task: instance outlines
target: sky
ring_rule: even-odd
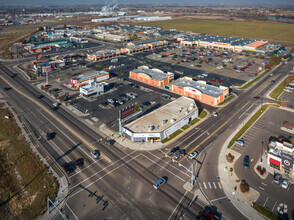
[[[294,0],[179,0],[140,0],[107,0],[109,1],[101,0],[45,0],[0,0],[0,6],[9,5],[16,5],[14,6],[21,5],[59,5],[88,4],[104,4],[108,2],[110,3],[125,4],[131,3],[158,4],[164,5],[165,4],[175,4],[173,3],[180,4],[178,3],[185,4],[191,4],[195,5],[199,4],[204,5],[202,4],[225,5],[256,5],[260,6],[267,5],[277,5],[286,6],[290,5],[294,6]]]

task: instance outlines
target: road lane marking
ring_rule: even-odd
[[[248,101],[241,109],[241,110],[246,107],[249,103],[251,101]]]
[[[93,174],[89,177],[85,179],[79,183],[72,187],[73,188],[88,180],[89,179],[103,171],[109,167],[120,161],[121,161],[125,158],[128,157],[135,152],[137,151],[134,151],[132,152],[127,155],[126,155],[120,159],[110,164],[99,171]]]
[[[218,184],[218,185],[221,190],[222,188],[222,187],[219,181]]]
[[[204,188],[207,189],[207,187],[205,183],[206,182],[203,182]]]
[[[178,162],[180,162],[186,158],[189,154],[196,150],[196,149],[210,138],[223,127],[229,122],[227,121],[216,130],[211,134],[204,140],[193,149]]]
[[[272,209],[272,213],[273,212],[277,203],[277,202],[276,200]]]
[[[221,197],[216,199],[210,200],[211,203],[219,200],[227,198],[227,196],[223,196],[225,197]]]
[[[262,190],[264,190],[264,188],[260,187],[258,187]]]
[[[66,202],[66,205],[71,212],[77,220],[78,220],[78,218],[72,210]]]
[[[268,185],[262,182],[261,184],[266,186]]]
[[[212,189],[210,182],[208,182],[209,188]]]
[[[164,160],[163,160],[159,157],[148,151],[147,150],[148,153],[159,159],[168,165],[174,168],[184,174],[188,176],[186,177],[190,177],[192,175],[189,175],[184,172],[180,169],[177,168],[177,166],[173,166],[173,165],[169,163]]]
[[[204,132],[192,141],[188,144],[187,143],[186,147],[183,148],[186,149],[188,147],[190,147],[188,146],[197,140],[203,135],[207,133],[205,132],[209,131],[207,130]]]
[[[265,87],[261,89],[258,93],[259,94],[271,84],[273,83],[270,83],[272,82],[268,83]]]
[[[46,120],[50,123],[69,140],[75,145],[79,144],[77,143],[75,143],[72,139],[53,123],[49,120],[50,119],[46,117],[42,112],[38,111]],[[86,154],[93,162],[95,161],[90,155],[81,148],[79,148],[82,152]]]
[[[191,134],[183,140],[177,144],[179,145],[185,141],[189,138],[197,133],[200,129],[199,127],[197,130],[197,131]]]
[[[217,189],[215,182],[213,182],[214,188]]]
[[[23,92],[17,88],[9,81],[7,79],[0,75],[1,78],[9,85],[17,92],[24,97],[33,102],[41,108],[46,112],[71,133],[78,139],[82,142],[89,148],[92,150],[98,149],[96,148],[84,138],[76,131],[71,128],[67,123],[58,117],[54,114],[47,108],[42,104],[38,102],[33,98],[24,92]],[[109,162],[113,161],[112,160],[104,154],[101,153],[101,157]]]
[[[253,103],[248,109],[241,114],[238,118],[239,119],[249,110],[251,110],[249,109],[255,105],[255,103]]]
[[[267,197],[265,201],[263,206],[265,207],[265,206],[267,202],[269,197]]]
[[[132,158],[131,158],[127,161],[115,168],[106,173],[102,176],[91,183],[84,187],[82,188],[86,188],[92,185],[98,181],[99,181],[114,171],[121,167],[140,156],[142,154],[140,154],[136,156]],[[80,190],[69,196],[68,198],[71,198],[79,193],[85,189],[80,189]],[[76,186],[72,188],[77,188],[81,183],[85,181],[85,180],[81,182],[80,183],[75,185]],[[103,170],[105,169],[103,169],[98,172],[93,175],[95,175],[99,173]],[[89,179],[88,177],[87,179]]]
[[[184,182],[187,182],[185,180],[180,177],[169,170],[162,166],[157,163],[148,157],[143,154],[139,154],[149,160],[155,164],[163,169],[168,171],[170,173],[177,177]]]
[[[180,204],[186,195],[188,191],[186,191],[181,199],[171,214],[168,219],[169,220],[172,216],[174,212],[175,212],[177,208]]]
[[[68,177],[71,178],[76,175],[83,171],[89,167],[95,164],[101,160],[103,159],[101,157],[100,159],[95,161],[95,162],[90,164],[86,167],[77,172],[76,172],[72,175]]]

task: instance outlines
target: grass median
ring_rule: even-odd
[[[240,139],[240,138],[252,125],[263,113],[268,107],[272,105],[273,106],[279,107],[279,105],[277,104],[265,104],[267,105],[263,105],[250,119],[240,130],[232,139],[229,144],[227,148],[229,148],[234,145],[234,141]]]
[[[267,70],[265,71],[253,80],[247,83],[243,86],[239,89],[247,89],[249,87],[258,80],[270,71],[271,70]]]
[[[56,179],[50,174],[48,170],[40,160],[36,154],[31,149],[29,143],[27,143],[14,119],[4,119],[4,115],[12,115],[2,104],[0,107],[0,160],[0,201],[1,205],[0,212],[0,219],[36,219],[46,211],[47,206],[46,201],[47,197],[54,201],[58,191],[58,184]]]
[[[284,101],[279,99],[278,98],[285,88],[287,86],[288,86],[291,81],[294,80],[294,75],[290,75],[292,76],[289,76],[281,83],[270,93],[270,97],[275,98],[273,99],[280,101]]]
[[[253,208],[264,216],[271,220],[275,220],[277,219],[277,215],[276,215],[270,211],[261,206],[255,202],[253,202],[253,206],[252,206]]]

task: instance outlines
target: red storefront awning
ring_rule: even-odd
[[[273,158],[269,158],[269,162],[275,165],[280,166],[280,164],[281,162],[274,159]]]

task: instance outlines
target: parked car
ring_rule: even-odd
[[[274,182],[278,184],[279,184],[282,178],[282,175],[278,173],[277,172],[274,176]]]
[[[114,100],[112,99],[108,99],[106,100],[110,103],[114,103]]]
[[[53,132],[49,133],[47,133],[46,136],[47,141],[48,141],[54,138],[55,137],[55,133]]]
[[[153,186],[156,190],[157,189],[163,185],[167,182],[167,177],[163,177],[161,178],[154,183]]]
[[[258,96],[256,96],[252,98],[256,99],[260,99],[260,97]]]
[[[94,158],[98,158],[100,155],[100,151],[98,150],[92,150],[94,151],[90,151],[90,153]]]
[[[242,146],[244,145],[244,141],[242,140],[236,140],[234,141],[237,145],[238,144]]]
[[[287,189],[288,188],[290,183],[288,179],[283,179],[282,182],[281,186],[285,189]]]
[[[188,157],[190,158],[188,159],[194,159],[198,154],[198,152],[196,151],[192,151],[194,152],[190,153]]]
[[[249,169],[249,156],[247,155],[245,155],[244,160],[244,167],[245,169]]]

